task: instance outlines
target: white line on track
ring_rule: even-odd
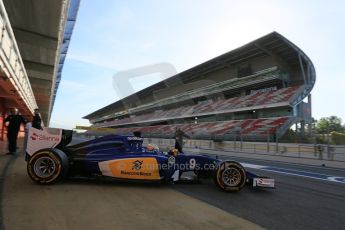
[[[318,180],[328,181],[343,184],[345,184],[345,177],[343,177],[328,175],[317,173],[304,171],[291,169],[268,166],[253,164],[245,163],[241,163],[243,167],[252,169],[256,169],[273,172],[281,174],[297,176],[301,177],[310,178]]]

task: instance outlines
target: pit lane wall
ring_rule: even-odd
[[[202,150],[210,150],[230,152],[239,152],[263,155],[276,155],[289,157],[313,159],[345,162],[345,145],[325,145],[303,144],[286,143],[266,142],[251,142],[229,141],[216,142],[211,140],[189,140],[184,141],[184,150],[187,152],[197,150],[202,153]],[[144,141],[144,145],[150,143],[158,145],[161,150],[173,149],[176,141],[173,139],[145,138]]]

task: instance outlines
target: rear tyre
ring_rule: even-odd
[[[236,162],[232,161],[225,161],[220,163],[215,172],[214,177],[215,184],[221,189],[228,192],[236,192],[243,188],[246,182],[246,174],[245,170],[242,165]]]
[[[43,149],[33,155],[29,160],[27,164],[27,171],[30,178],[36,183],[46,185],[50,184],[55,183],[66,176],[68,171],[68,159],[64,152],[58,149]]]

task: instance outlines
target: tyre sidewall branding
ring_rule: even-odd
[[[233,192],[239,191],[245,184],[246,179],[245,181],[246,174],[244,168],[239,164],[235,162],[221,162],[216,172],[216,182],[218,186],[222,189],[226,191]],[[238,185],[234,186],[229,186],[224,183],[222,179],[222,174],[225,169],[230,168],[228,167],[233,167],[239,170],[241,174],[242,178],[242,182]]]
[[[31,157],[28,163],[27,168],[29,176],[36,182],[42,184],[48,184],[53,182],[58,179],[59,176],[61,175],[62,167],[61,163],[58,157],[52,152],[48,150],[46,151],[38,152]],[[54,161],[55,167],[55,171],[52,176],[45,178],[40,177],[37,175],[36,174],[34,170],[34,166],[36,161],[42,157],[48,157]]]

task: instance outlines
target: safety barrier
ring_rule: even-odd
[[[324,160],[337,161],[341,161],[345,162],[345,146],[331,145],[296,144],[293,143],[253,142],[229,141],[215,142],[211,140],[193,140],[187,139],[184,144],[184,147],[188,149],[212,150],[216,150],[257,154],[276,155],[289,157],[304,158]],[[173,148],[175,143],[175,139],[173,139],[146,138],[144,143],[152,143],[157,144],[160,148],[167,149]]]

